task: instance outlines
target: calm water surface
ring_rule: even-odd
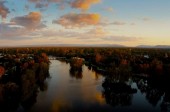
[[[103,88],[102,83],[104,82],[105,78],[100,74],[88,69],[88,67],[84,65],[82,68],[82,75],[80,72],[80,77],[73,76],[75,75],[70,75],[69,68],[70,70],[70,65],[64,62],[63,62],[56,60],[51,60],[50,70],[50,74],[51,78],[47,79],[46,82],[47,86],[47,90],[39,93],[37,97],[36,102],[33,106],[30,111],[37,112],[61,112],[78,111],[85,112],[94,111],[98,112],[98,111],[102,112],[115,111],[125,111],[123,112],[129,111],[127,112],[134,111],[161,111],[160,106],[161,101],[162,103],[162,96],[156,105],[150,104],[146,98],[146,94],[141,92],[138,88],[136,83],[132,81],[129,81],[132,88],[138,90],[134,93],[130,94],[124,93],[125,94],[120,93],[114,94],[110,96],[113,93],[105,94],[104,94],[106,90]]]

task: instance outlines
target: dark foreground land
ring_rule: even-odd
[[[170,83],[170,49],[164,49],[126,48],[90,48],[86,47],[82,48],[78,47],[38,47],[34,48],[33,47],[29,48],[0,48],[0,111],[16,111],[20,107],[25,108],[25,110],[29,110],[32,106],[35,99],[38,94],[38,91],[45,91],[47,88],[44,82],[50,76],[49,72],[50,60],[59,60],[64,62],[69,63],[70,67],[69,71],[71,76],[77,79],[82,79],[82,66],[85,65],[87,66],[89,70],[92,70],[102,75],[104,79],[101,85],[103,89],[102,94],[105,99],[106,103],[114,107],[119,105],[120,106],[131,105],[132,95],[136,93],[139,90],[143,95],[144,93],[148,102],[154,106],[156,106],[161,100],[161,103],[159,103],[160,111],[169,111],[170,105],[170,91],[169,87]],[[138,89],[137,89],[132,87],[132,83],[136,84]]]

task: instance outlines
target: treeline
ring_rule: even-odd
[[[50,55],[58,57],[65,57],[66,59],[70,59],[73,57],[77,57],[84,58],[87,65],[91,66],[95,68],[99,71],[105,71],[109,72],[106,74],[112,74],[118,71],[124,71],[122,70],[129,71],[135,73],[141,73],[153,75],[158,74],[156,75],[165,74],[170,74],[170,49],[164,49],[134,48],[106,48],[80,47],[44,47],[38,48],[12,48],[0,49],[1,54],[6,53],[10,54],[19,53],[24,53],[31,54],[44,52]]]
[[[21,106],[27,108],[33,103],[34,103],[33,99],[36,99],[32,97],[36,97],[38,90],[42,90],[42,91],[46,89],[44,82],[47,77],[49,77],[49,61],[48,56],[44,53],[31,53],[33,54],[27,53],[2,53],[0,59],[0,106],[1,110],[5,111],[9,111],[17,109],[18,106],[19,108],[19,105],[23,105]]]

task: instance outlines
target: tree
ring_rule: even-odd
[[[5,72],[5,68],[1,66],[0,67],[0,76],[1,78],[3,74],[4,76]]]

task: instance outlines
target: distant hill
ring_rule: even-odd
[[[170,48],[170,45],[158,45],[154,46],[148,45],[139,45],[135,47],[140,48]]]
[[[156,46],[154,47],[156,48],[170,48],[170,45],[158,45]]]
[[[148,45],[139,45],[135,47],[139,48],[154,48],[154,46]]]
[[[92,47],[127,47],[127,46],[116,44],[93,44],[95,45],[89,44],[91,45],[83,45],[85,46],[89,47],[87,46]],[[82,45],[81,44],[81,46],[82,46]]]
[[[0,46],[1,47],[114,47],[118,48],[119,47],[127,47],[122,45],[116,44],[40,44],[38,45],[18,45],[4,46]]]
[[[16,47],[108,47],[119,48],[123,48],[128,47],[130,46],[126,46],[117,44],[40,44],[38,45],[15,45],[1,46],[0,47],[1,48]],[[133,48],[170,48],[170,45],[158,45],[154,46],[148,45],[139,45]]]

